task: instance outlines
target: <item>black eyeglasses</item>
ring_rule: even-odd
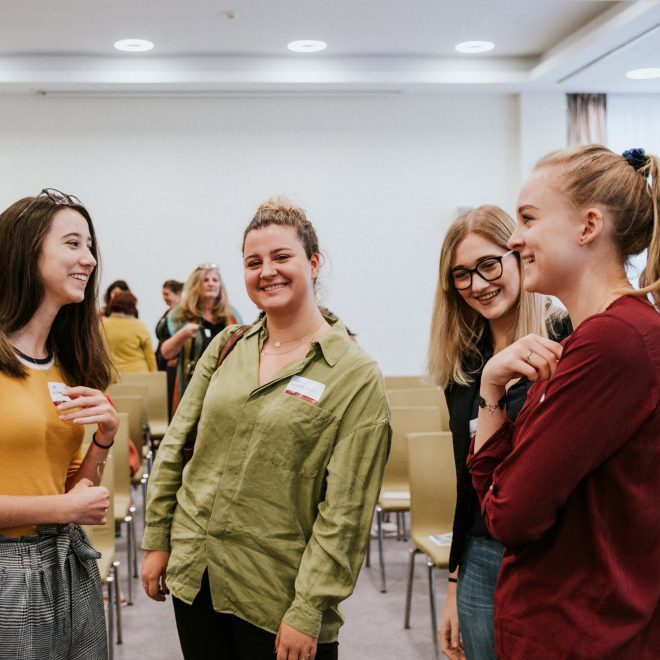
[[[18,219],[22,216],[43,196],[47,196],[55,205],[62,206],[79,206],[84,208],[84,206],[80,200],[75,196],[66,194],[54,188],[47,188],[41,190],[39,194],[35,196],[28,206],[19,214]]]
[[[470,288],[472,285],[473,274],[477,274],[484,280],[489,282],[497,279],[502,276],[503,268],[502,260],[516,251],[512,250],[500,256],[496,257],[489,257],[482,260],[473,269],[457,268],[450,272],[451,279],[454,286],[457,290],[464,290]]]

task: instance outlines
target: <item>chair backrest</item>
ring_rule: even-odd
[[[111,567],[115,552],[115,530],[114,507],[113,497],[114,493],[114,481],[113,448],[108,454],[100,485],[105,486],[110,492],[110,502],[106,517],[108,522],[104,525],[86,525],[84,528],[94,548],[102,554],[102,558],[98,561],[99,569],[101,572],[101,579],[105,580]],[[94,425],[93,430],[97,430]],[[89,437],[91,442],[91,433]]]
[[[130,467],[129,462],[129,417],[127,413],[118,412],[119,422],[119,427],[115,437],[113,448],[114,491],[115,495],[131,497]]]
[[[429,376],[421,375],[406,375],[404,376],[384,376],[385,386],[387,390],[394,389],[419,388],[429,387],[435,385]]]
[[[441,430],[441,416],[440,409],[436,406],[405,406],[405,407],[391,407],[391,416],[393,432],[391,448],[383,479],[382,491],[395,491],[405,492],[409,490],[407,434],[414,432],[437,431]]]
[[[152,433],[161,435],[167,427],[169,421],[168,417],[167,390],[167,374],[163,371],[155,371],[153,372],[124,372],[119,374],[120,382],[123,385],[144,385],[147,389],[146,403],[149,417],[149,423],[152,429]]]
[[[142,409],[142,397],[134,395],[118,396],[111,395],[116,409],[119,413],[123,412],[128,414],[129,426],[129,437],[139,449],[142,445],[143,437],[142,426],[143,422]]]
[[[451,433],[447,432],[410,433],[407,436],[410,479],[411,505],[411,531],[415,534],[435,534],[441,531],[450,532],[453,526],[456,498],[456,476]]]
[[[150,422],[148,410],[148,388],[145,384],[139,383],[128,383],[118,382],[110,385],[107,389],[108,394],[114,399],[115,397],[132,396],[137,396],[141,397],[141,417],[142,421],[148,423]]]
[[[391,407],[410,406],[439,406],[441,399],[445,399],[442,389],[435,387],[420,387],[418,388],[408,388],[387,390],[386,394]]]

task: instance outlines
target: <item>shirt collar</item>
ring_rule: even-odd
[[[333,367],[345,353],[349,348],[351,340],[344,325],[340,320],[332,321],[326,318],[331,327],[328,333],[317,342],[322,355],[329,366]],[[245,335],[245,339],[257,333],[262,333],[265,338],[267,330],[264,324],[264,319],[260,319]]]

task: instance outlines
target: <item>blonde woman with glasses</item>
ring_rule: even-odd
[[[197,267],[189,277],[184,287],[181,302],[168,313],[166,327],[160,348],[161,355],[166,361],[177,358],[176,375],[171,405],[173,415],[191,379],[197,362],[214,337],[230,324],[242,322],[237,312],[229,303],[227,294],[217,264],[206,263]]]
[[[471,483],[466,461],[470,444],[475,432],[478,412],[483,403],[478,394],[482,369],[488,360],[516,340],[532,332],[547,338],[548,333],[563,335],[567,329],[557,313],[549,314],[546,298],[521,289],[522,276],[519,256],[506,246],[516,224],[500,207],[484,205],[463,214],[449,227],[442,244],[429,351],[429,371],[444,389],[449,411],[457,475],[457,501],[450,558],[450,574],[447,600],[440,627],[441,647],[446,657],[478,660],[495,659],[493,617],[494,590],[503,549],[502,544],[490,535],[482,518],[477,495]],[[513,420],[522,406],[531,382],[525,378],[509,383],[506,393],[496,405],[506,405],[507,413]]]

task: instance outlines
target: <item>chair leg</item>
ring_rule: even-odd
[[[133,551],[132,544],[133,546],[134,526],[133,518],[130,514],[123,519],[126,524],[127,536],[126,550],[127,558],[127,605],[133,605],[132,590],[133,562]]]
[[[381,593],[386,593],[386,581],[384,557],[383,517],[383,511],[378,506],[376,510],[377,516],[378,536],[379,558],[381,578]]]
[[[115,577],[113,568],[111,568],[107,577],[106,582],[108,594],[107,609],[107,632],[108,654],[109,660],[113,660],[114,656],[114,613],[115,609],[114,596],[115,593],[114,586]]]
[[[430,558],[427,558],[427,562],[429,586],[429,591],[431,614],[431,622],[434,653],[436,660],[440,658],[439,651],[438,628],[437,618],[436,599],[436,591],[434,575],[434,564]]]
[[[411,601],[412,597],[415,562],[416,554],[420,552],[416,547],[412,546],[409,551],[409,558],[408,577],[406,593],[406,599],[404,623],[404,628],[409,630],[410,626]]]
[[[135,506],[129,507],[129,512],[132,518],[132,526],[133,530],[132,539],[132,548],[131,548],[133,555],[133,578],[137,579],[138,577],[137,545],[137,532],[135,524],[135,516],[136,510]]]
[[[406,518],[406,512],[404,511],[405,512],[401,512],[402,522],[402,527],[403,539],[406,543],[409,540],[408,535],[407,525]]]
[[[369,534],[366,550],[365,566],[370,568],[370,557],[371,535],[371,531]]]
[[[141,479],[142,493],[143,520],[144,524],[146,524],[146,513],[147,491],[147,484],[149,476],[147,473],[144,473]]]
[[[115,603],[116,626],[117,638],[116,644],[123,644],[121,614],[121,602],[120,581],[118,568],[121,562],[115,561],[113,563],[114,581]]]

